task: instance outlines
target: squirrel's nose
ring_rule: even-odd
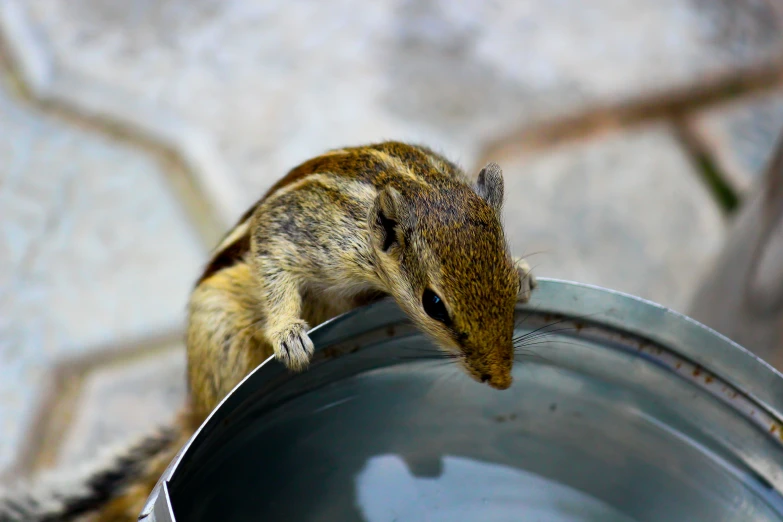
[[[513,379],[510,372],[503,372],[495,375],[491,375],[487,373],[481,374],[481,381],[488,384],[493,388],[500,390],[508,389],[511,385]]]

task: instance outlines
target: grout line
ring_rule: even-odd
[[[528,150],[539,150],[563,141],[573,140],[600,132],[639,124],[651,120],[674,119],[687,112],[780,84],[782,60],[770,59],[763,65],[705,80],[701,85],[670,90],[653,97],[643,97],[617,105],[599,106],[572,117],[560,118],[523,128],[488,143],[479,155],[479,166],[521,147]],[[209,251],[222,236],[225,225],[212,201],[203,191],[192,168],[188,168],[188,158],[171,146],[166,146],[143,132],[133,132],[130,125],[93,110],[88,117],[54,95],[54,100],[34,94],[35,85],[27,86],[17,77],[17,82],[26,93],[23,97],[40,109],[141,148],[158,159],[170,183],[178,194],[178,202],[183,205]],[[9,51],[3,52],[0,45],[0,62],[5,62],[20,76],[22,72],[18,63],[15,69]],[[56,74],[56,71],[44,71],[41,66],[34,68],[37,75],[26,74],[32,81],[41,76]]]
[[[175,349],[184,342],[182,332],[170,332],[170,333],[142,339],[119,346],[113,345],[111,350],[97,348],[80,355],[61,359],[53,362],[48,384],[39,396],[34,417],[27,431],[28,438],[13,464],[4,474],[14,477],[29,477],[42,470],[56,464],[64,434],[70,426],[82,397],[83,384],[89,375],[97,369],[117,366]]]
[[[53,107],[83,122],[102,125],[100,132],[116,131],[129,136],[138,143],[150,145],[152,150],[170,151],[183,166],[196,196],[204,200],[212,221],[217,220],[217,228],[222,229],[233,224],[236,217],[236,209],[244,198],[241,190],[230,175],[231,168],[225,162],[209,132],[190,122],[180,114],[168,110],[151,101],[140,100],[118,87],[112,87],[80,76],[60,67],[49,42],[30,19],[22,0],[1,0],[0,5],[0,38],[4,36],[7,56],[33,100],[40,108]]]
[[[36,403],[34,416],[26,431],[27,437],[16,457],[9,468],[5,473],[8,477],[21,478],[30,478],[38,468],[39,462],[48,462],[51,454],[56,453],[56,449],[59,445],[61,436],[65,428],[69,426],[79,400],[83,377],[82,375],[65,376],[53,370],[49,379],[38,397],[44,397]]]
[[[162,352],[183,342],[182,332],[178,332],[146,339],[119,347],[112,345],[110,350],[93,349],[78,357],[53,362],[49,380],[39,392],[34,415],[26,431],[27,438],[12,464],[0,474],[0,479],[26,477],[56,462],[62,440],[62,435],[69,427],[80,402],[83,384],[89,373],[97,368],[120,364]],[[225,227],[215,209],[201,191],[185,161],[172,149],[157,143],[152,139],[108,119],[97,116],[86,116],[57,102],[39,98],[26,83],[8,52],[0,33],[0,81],[8,90],[10,95],[37,112],[98,136],[111,138],[120,144],[130,147],[151,158],[160,168],[173,198],[183,211],[187,220],[194,229],[205,250],[210,251],[223,235]]]
[[[746,96],[769,90],[783,85],[783,63],[775,63],[766,68],[754,71],[737,72],[733,77],[719,79],[695,88],[688,88],[647,99],[632,100],[626,103],[593,108],[570,117],[555,119],[549,122],[522,128],[487,144],[479,156],[479,166],[491,161],[498,161],[504,157],[517,154],[521,150],[535,152],[547,149],[566,142],[575,141],[614,131],[656,121],[681,119],[684,115]]]
[[[183,342],[182,333],[178,332],[145,339],[118,347],[114,345],[105,350],[95,349],[77,357],[53,362],[48,381],[39,393],[33,418],[26,430],[27,438],[13,462],[0,475],[0,479],[14,479],[28,476],[55,463],[63,434],[70,425],[81,398],[83,382],[89,373],[99,367],[119,364],[161,352]],[[224,228],[210,204],[201,194],[184,162],[175,152],[121,126],[99,118],[87,117],[49,101],[37,99],[25,83],[7,53],[0,34],[0,80],[11,96],[35,111],[82,130],[112,139],[122,145],[131,147],[152,158],[160,168],[173,198],[183,211],[187,220],[195,230],[202,245],[208,252],[224,233]]]
[[[16,64],[3,45],[2,34],[0,34],[0,80],[8,87],[10,94],[35,111],[58,120],[76,128],[101,136],[108,137],[120,144],[132,148],[149,157],[156,163],[162,172],[172,197],[184,212],[185,218],[193,228],[206,251],[210,251],[223,235],[225,228],[213,206],[201,191],[186,163],[176,151],[157,142],[153,139],[111,120],[95,115],[87,116],[63,104],[37,97],[23,79]]]

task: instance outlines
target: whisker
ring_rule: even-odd
[[[515,338],[514,341],[516,342],[517,340],[526,338],[526,337],[561,323],[568,322],[572,322],[580,320],[591,317],[597,315],[602,312],[595,312],[597,313],[580,316],[565,318],[561,319],[540,327],[533,330]],[[576,327],[572,328],[576,330]]]
[[[537,313],[538,312],[538,308],[540,308],[540,305],[538,305],[530,311],[523,317],[515,320],[514,327],[515,329],[522,325],[533,313]]]
[[[543,358],[542,355],[533,351],[526,351],[522,352],[514,352],[514,360],[527,359],[534,359]]]
[[[440,361],[432,367],[443,370],[434,378],[430,391],[434,392],[450,383],[454,378],[464,374],[453,361]],[[470,377],[464,376],[468,378]]]
[[[519,358],[517,357],[514,358],[514,362],[522,363],[529,362],[543,362],[549,364],[555,364],[551,360],[541,355],[536,354]]]
[[[554,336],[559,332],[569,331],[578,329],[567,327],[565,328],[559,328],[554,330],[539,332],[532,335],[521,337],[514,339],[514,345],[518,345],[522,343],[544,337],[550,336]]]
[[[555,328],[550,330],[546,330],[546,328],[551,328],[557,325],[557,323],[553,323],[536,329],[526,333],[513,338],[513,342],[516,344],[525,340],[534,338],[538,336],[545,335],[552,335],[559,332],[563,331],[576,330],[576,327],[569,327]]]
[[[539,353],[533,352],[529,352],[521,354],[515,354],[514,359],[515,362],[528,362],[530,361],[543,362],[554,365],[557,365],[553,360]],[[530,346],[534,346],[546,344],[550,344],[557,341],[539,341],[530,345]],[[582,347],[584,346],[576,343],[571,343],[565,342],[561,344],[567,344],[578,347]]]
[[[438,377],[438,381],[441,381],[441,384],[443,384],[447,381],[465,373],[461,371],[461,369],[455,364],[450,367],[451,371],[444,373]],[[442,367],[444,366],[439,366]]]
[[[394,359],[401,360],[433,361],[439,361],[452,362],[458,357],[454,357],[446,355],[438,355],[435,354],[431,355],[425,355],[395,356]]]
[[[439,356],[444,357],[457,358],[461,356],[460,354],[456,353],[449,352],[435,348],[427,348],[415,346],[408,346],[404,349],[407,351],[414,352],[427,355]]]
[[[555,343],[573,346],[580,347],[584,347],[584,345],[577,343],[567,341],[559,340],[551,339],[553,340],[541,340],[530,343],[521,346],[524,347],[535,346],[543,344],[548,344]]]
[[[555,322],[544,325],[524,334],[518,336],[514,338],[515,343],[518,339],[523,339],[536,333],[546,329],[557,325],[566,321],[566,319],[562,319]]]
[[[536,255],[544,254],[548,254],[551,253],[547,250],[541,250],[543,251],[538,251],[523,255],[524,256],[518,256],[517,259],[526,259],[529,257]]]

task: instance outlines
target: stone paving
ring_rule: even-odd
[[[104,445],[144,432],[152,423],[167,422],[184,397],[184,358],[181,335],[187,291],[218,234],[289,167],[330,147],[389,138],[423,141],[451,155],[474,174],[486,160],[499,161],[507,175],[505,223],[516,255],[527,255],[539,274],[621,289],[685,311],[701,276],[720,247],[731,215],[715,191],[716,183],[741,201],[760,173],[783,123],[783,4],[772,0],[643,0],[468,2],[382,0],[375,2],[275,2],[256,0],[139,0],[123,2],[88,0],[0,0],[0,301],[0,470],[16,475],[74,463]]]
[[[739,193],[746,194],[760,178],[769,160],[776,141],[783,130],[783,90],[774,90],[706,110],[692,116],[688,123],[693,132],[718,164],[720,171],[724,173],[727,182]]]

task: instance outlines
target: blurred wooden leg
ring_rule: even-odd
[[[731,228],[727,241],[715,264],[707,275],[695,297],[688,315],[732,339],[783,372],[783,139],[782,135],[765,176],[752,195],[743,205]]]

